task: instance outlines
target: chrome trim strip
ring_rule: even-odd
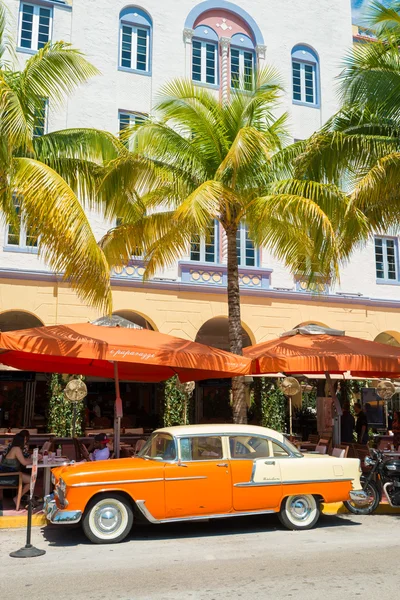
[[[176,517],[164,519],[156,519],[150,512],[145,505],[145,500],[137,500],[136,504],[141,513],[145,516],[148,521],[154,524],[160,524],[173,522],[190,521],[200,521],[219,518],[227,518],[239,516],[251,516],[265,514],[271,514],[276,512],[272,510],[251,511],[245,512],[239,512],[219,514],[212,514],[197,516],[176,518]]]
[[[147,479],[125,480],[111,481],[89,482],[84,482],[75,484],[71,484],[71,485],[67,487],[77,487],[100,486],[104,486],[124,484],[142,483],[153,482],[164,481],[164,478],[151,478]]]
[[[165,480],[166,481],[174,481],[193,480],[199,480],[206,479],[209,477],[205,476],[191,476],[187,477],[174,477],[170,478],[166,477]]]
[[[254,481],[235,483],[233,487],[261,487],[275,485],[293,485],[300,484],[327,483],[348,482],[353,480],[351,479],[328,479],[324,480],[301,480],[287,481],[283,482],[276,480],[277,481],[254,482]]]

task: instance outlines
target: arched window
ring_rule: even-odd
[[[151,70],[151,41],[152,21],[149,15],[141,9],[136,7],[129,7],[122,10],[120,14],[120,39],[119,68],[126,69],[148,74]]]
[[[231,37],[231,49],[230,53],[231,59],[230,63],[231,83],[231,88],[238,89],[251,90],[253,86],[255,71],[255,50],[253,41],[247,36],[241,33],[237,33]]]
[[[292,78],[293,102],[298,103],[315,106],[319,105],[319,61],[316,52],[309,47],[304,45],[296,45],[292,51]]]
[[[192,80],[203,84],[214,85],[218,85],[218,36],[213,29],[205,25],[200,25],[194,29],[192,45]]]

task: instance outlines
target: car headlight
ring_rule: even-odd
[[[65,481],[61,478],[60,477],[58,484],[59,487],[62,492],[65,493],[67,487]]]
[[[376,463],[375,462],[370,456],[366,456],[364,460],[364,465],[368,467],[369,466],[371,466]]]

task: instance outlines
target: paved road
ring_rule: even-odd
[[[24,530],[0,530],[0,593],[2,600],[28,599],[33,600],[112,600],[116,599],[131,600],[216,600],[237,598],[256,599],[336,600],[397,598],[399,586],[400,532],[400,516],[349,517],[345,516],[323,516],[317,529],[300,533],[283,530],[274,516],[215,521],[205,523],[137,527],[126,542],[118,545],[98,546],[89,544],[79,529],[55,527],[33,530],[33,544],[48,551],[44,557],[23,560],[9,558],[8,553],[24,544]]]

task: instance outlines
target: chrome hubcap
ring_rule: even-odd
[[[120,527],[122,519],[121,513],[117,507],[112,505],[106,505],[101,507],[96,511],[95,518],[95,523],[97,528],[103,533],[108,533],[110,534]]]
[[[297,497],[292,500],[289,507],[289,511],[292,517],[296,520],[303,521],[308,518],[312,510],[310,505],[307,499],[302,497]]]

